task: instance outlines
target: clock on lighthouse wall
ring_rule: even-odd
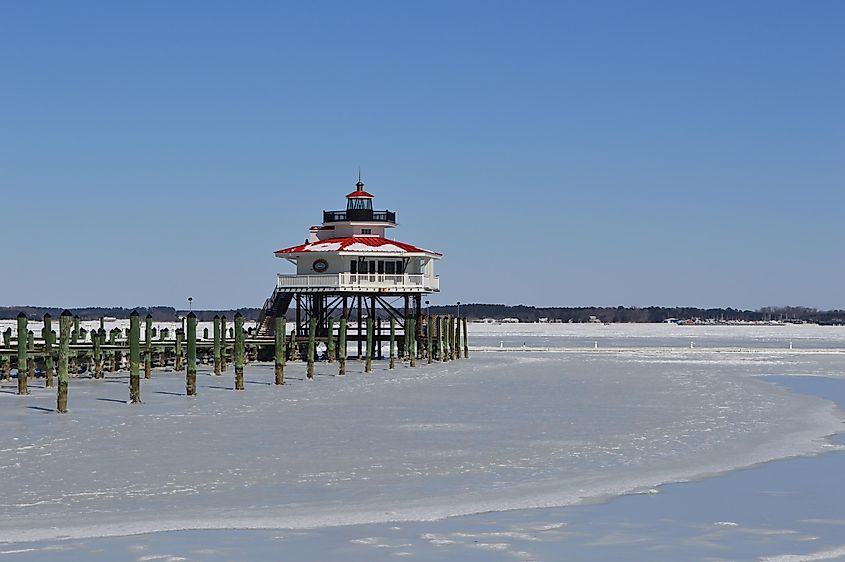
[[[328,262],[324,259],[318,259],[313,262],[312,267],[313,270],[318,273],[323,273],[327,270],[329,266]]]

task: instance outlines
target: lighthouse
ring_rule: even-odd
[[[278,273],[273,294],[266,302],[259,318],[259,334],[273,333],[275,317],[293,312],[296,336],[307,336],[311,318],[316,319],[318,337],[328,337],[329,319],[346,318],[349,322],[349,339],[357,342],[360,357],[366,319],[373,318],[375,325],[375,351],[380,356],[381,342],[385,339],[381,323],[394,319],[399,332],[403,334],[406,320],[416,318],[416,326],[421,327],[422,295],[439,291],[439,279],[435,272],[435,264],[443,254],[388,237],[388,231],[397,227],[396,213],[388,210],[373,210],[374,196],[365,190],[360,175],[354,190],[346,195],[346,209],[323,211],[322,222],[319,226],[310,226],[306,243],[276,250],[274,255],[295,265],[296,273]]]

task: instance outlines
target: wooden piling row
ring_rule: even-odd
[[[52,387],[56,373],[58,382],[56,412],[68,412],[68,382],[78,358],[84,371],[95,379],[101,379],[107,366],[113,371],[119,369],[122,355],[128,349],[129,385],[129,404],[141,404],[140,373],[140,356],[144,354],[145,378],[151,378],[154,354],[159,351],[163,356],[169,349],[174,355],[174,367],[180,370],[186,367],[186,396],[197,395],[197,362],[213,360],[215,375],[220,374],[226,361],[224,318],[214,317],[214,342],[197,338],[197,316],[192,312],[186,316],[186,330],[176,329],[175,340],[166,341],[167,329],[158,330],[161,340],[155,344],[151,315],[146,315],[143,344],[141,340],[139,315],[135,310],[131,316],[127,341],[122,339],[122,331],[116,327],[108,334],[108,348],[105,329],[85,331],[69,311],[64,311],[60,319],[58,334],[53,330],[50,315],[45,315],[39,341],[28,328],[28,318],[22,313],[17,316],[18,333],[17,342],[18,394],[27,395],[29,379],[35,376],[36,361],[44,365],[45,387]],[[397,321],[390,318],[389,368],[394,369],[397,354],[414,368],[422,358],[428,363],[469,357],[467,318],[427,315],[419,319],[411,315],[405,318],[403,329],[404,342],[397,342]],[[299,339],[294,332],[287,343],[285,318],[276,318],[276,337],[272,340],[246,338],[243,316],[239,313],[235,315],[234,328],[227,334],[234,339],[233,358],[235,365],[235,390],[245,390],[244,367],[249,352],[256,356],[260,348],[274,346],[275,385],[285,385],[285,362],[301,347],[306,352],[307,380],[314,380],[317,342],[317,321],[313,317],[309,322],[306,348],[300,331]],[[330,329],[323,340],[326,344],[326,360],[339,362],[339,374],[346,374],[348,321],[341,317],[336,342],[333,319],[326,323]],[[383,336],[375,317],[370,313],[360,331],[366,345],[364,372],[372,373],[374,359]],[[2,335],[0,354],[0,374],[10,378],[14,359],[11,355],[12,329],[7,329]],[[104,353],[112,362],[104,361]]]

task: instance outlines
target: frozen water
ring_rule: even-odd
[[[231,392],[231,372],[218,378],[201,368],[199,397],[185,398],[183,375],[157,372],[142,387],[143,406],[124,405],[128,392],[125,376],[99,381],[80,379],[71,382],[69,415],[47,413],[55,404],[54,390],[35,389],[30,397],[13,396],[9,382],[0,391],[0,417],[6,430],[0,438],[0,467],[4,472],[0,517],[0,541],[15,541],[121,535],[163,530],[241,528],[305,528],[375,522],[436,519],[461,514],[561,505],[633,491],[647,493],[662,482],[685,480],[781,457],[821,452],[836,447],[823,437],[841,430],[841,414],[831,402],[790,392],[753,376],[779,372],[840,370],[841,357],[831,356],[794,357],[732,354],[725,362],[723,354],[698,352],[686,354],[476,354],[471,360],[387,371],[380,362],[372,375],[355,372],[359,364],[351,361],[348,377],[335,377],[336,365],[318,364],[316,382],[304,382],[302,364],[288,364],[289,385],[272,387],[272,366],[259,364],[246,367],[247,391]],[[492,538],[482,548],[496,549],[502,542]],[[637,328],[622,337],[639,338]]]
[[[612,348],[661,347],[689,349],[691,341],[695,348],[714,348],[737,347],[752,349],[788,349],[791,342],[796,350],[827,348],[845,349],[845,327],[840,326],[798,325],[707,325],[645,324],[487,324],[469,324],[471,344],[482,346],[529,347],[592,348],[597,343],[599,348]]]

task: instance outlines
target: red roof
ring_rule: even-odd
[[[373,198],[375,196],[361,189],[352,192],[346,195],[346,198]]]
[[[345,238],[333,238],[304,244],[279,250],[273,253],[280,257],[284,255],[314,252],[366,252],[393,253],[400,255],[406,253],[421,253],[438,256],[443,254],[424,249],[405,243],[394,240],[378,237],[347,237]]]

